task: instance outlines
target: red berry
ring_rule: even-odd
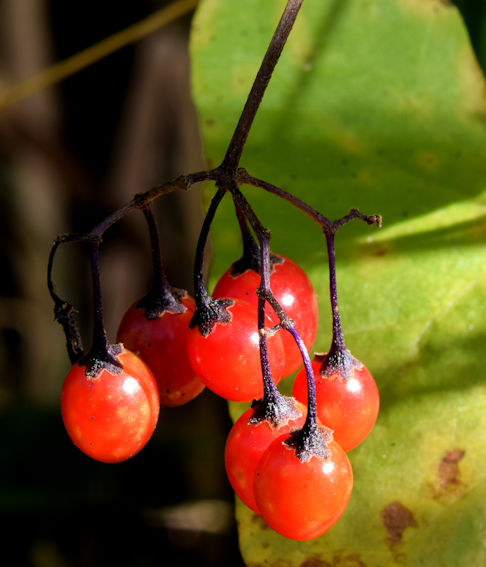
[[[192,400],[204,389],[205,385],[196,375],[187,357],[186,345],[190,321],[194,313],[195,307],[194,300],[188,294],[181,299],[185,309],[183,313],[172,313],[166,310],[156,319],[147,319],[143,308],[137,309],[137,302],[130,307],[122,319],[118,330],[117,341],[123,344],[141,358],[151,369],[157,382],[159,390],[160,402],[161,406],[179,406]]]
[[[73,365],[64,382],[61,394],[61,411],[65,427],[73,443],[87,455],[102,462],[111,463],[123,461],[133,456],[143,448],[150,438],[156,426],[159,412],[159,399],[157,385],[151,372],[141,359],[127,349],[116,356],[122,365],[120,372],[113,373],[104,368],[94,379],[86,376],[86,365],[77,363]]]
[[[297,264],[286,258],[280,257],[283,262],[274,264],[270,279],[270,286],[273,294],[286,313],[288,317],[294,321],[297,330],[308,350],[310,350],[316,336],[318,321],[318,313],[317,298],[312,285],[306,274]],[[255,308],[255,318],[258,301],[256,291],[260,283],[260,275],[254,271],[250,269],[236,276],[231,275],[231,268],[225,272],[216,285],[212,296],[218,298],[226,297],[239,298],[252,304]],[[286,365],[285,375],[289,375],[302,364],[302,358],[299,350],[292,336],[286,330],[282,330],[277,333],[281,336],[285,351]],[[279,323],[279,318],[267,303],[266,311],[270,318],[272,327]]]
[[[203,336],[197,327],[190,330],[187,342],[187,350],[189,358],[195,372],[212,391],[224,398],[235,401],[250,401],[263,397],[263,382],[260,358],[259,337],[256,313],[251,305],[235,298],[234,304],[228,307],[232,319],[226,323],[217,322],[207,336]],[[275,334],[267,338],[268,356],[273,379],[276,384],[285,374],[285,355],[280,335]]]
[[[225,463],[228,479],[235,492],[244,503],[255,512],[260,513],[254,497],[253,484],[255,469],[261,457],[273,440],[282,435],[301,428],[305,422],[306,408],[300,404],[296,404],[297,415],[282,422],[277,426],[272,425],[269,421],[263,420],[256,423],[250,423],[250,419],[255,415],[255,409],[251,408],[243,413],[233,426],[228,436],[225,448]]]
[[[256,502],[261,514],[270,527],[285,537],[299,541],[312,539],[324,533],[337,521],[344,511],[351,494],[353,482],[352,469],[346,454],[336,442],[332,441],[328,443],[329,454],[326,458],[314,455],[302,463],[296,455],[295,449],[284,444],[290,436],[286,434],[278,438],[270,445],[257,465],[254,480],[254,490]]]
[[[334,438],[345,451],[349,451],[363,441],[372,429],[377,418],[379,407],[379,393],[375,381],[365,366],[358,361],[358,366],[354,366],[349,377],[345,379],[336,371],[329,376],[321,376],[319,372],[321,362],[313,359],[312,364],[315,379],[316,391],[317,416],[321,423],[334,431]],[[303,404],[307,403],[307,383],[304,368],[297,374],[293,388],[292,395]]]

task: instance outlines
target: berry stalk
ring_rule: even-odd
[[[258,324],[260,347],[260,353],[264,390],[264,398],[267,403],[272,404],[277,404],[280,394],[272,379],[267,352],[265,324],[265,311],[266,301],[262,294],[259,294],[258,303]],[[265,235],[260,242],[261,264],[261,275],[260,290],[270,291],[270,264],[269,241],[269,236]]]
[[[331,345],[327,354],[323,356],[322,364],[319,371],[322,376],[328,376],[337,371],[344,380],[350,377],[353,367],[357,364],[356,361],[347,348],[345,342],[342,330],[338,304],[335,255],[334,234],[327,234],[326,238],[329,267],[329,280],[330,298],[332,313],[332,340]]]
[[[211,202],[203,223],[198,239],[195,256],[194,271],[194,291],[195,295],[196,309],[190,323],[190,327],[198,327],[200,332],[203,336],[207,336],[217,322],[228,322],[232,318],[226,308],[233,304],[233,300],[219,299],[215,299],[210,296],[204,281],[203,269],[205,248],[209,234],[210,227],[218,207],[225,194],[225,190],[219,187],[217,192],[214,196]]]
[[[184,312],[185,308],[180,298],[186,293],[182,290],[178,290],[169,285],[163,265],[158,228],[153,213],[148,205],[143,211],[149,231],[152,255],[153,275],[153,284],[151,290],[137,303],[137,308],[144,308],[147,319],[152,320],[156,319],[165,311],[175,314]]]
[[[259,246],[260,285],[257,290],[258,300],[258,323],[260,356],[264,394],[263,399],[253,403],[254,413],[250,423],[256,423],[265,420],[277,427],[283,422],[296,416],[298,412],[293,399],[283,396],[279,391],[272,378],[269,362],[266,339],[268,331],[265,327],[265,309],[267,301],[272,306],[281,320],[292,326],[294,326],[272,293],[270,285],[271,263],[271,257],[269,244],[271,235],[270,231],[263,226],[249,203],[235,185],[232,189],[232,193],[236,208],[245,224],[249,222],[257,237]],[[255,247],[252,251],[254,253],[259,248]],[[273,329],[270,332],[274,332],[278,329]]]
[[[121,371],[121,365],[116,355],[121,351],[116,347],[110,347],[104,327],[103,318],[103,306],[101,290],[99,267],[99,241],[93,241],[90,246],[93,295],[93,337],[92,346],[89,352],[83,361],[86,366],[85,372],[87,377],[94,378],[105,368],[113,373],[117,373]]]
[[[52,270],[54,257],[58,247],[62,242],[61,238],[57,238],[52,247],[49,255],[47,273],[47,282],[50,295],[54,302],[54,318],[62,326],[66,339],[66,346],[69,358],[72,364],[78,361],[83,356],[84,352],[82,341],[78,327],[74,318],[75,309],[70,303],[60,298],[57,294],[54,287],[52,279]]]

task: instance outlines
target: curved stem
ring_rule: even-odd
[[[286,397],[281,394],[273,381],[269,363],[267,343],[267,332],[265,328],[265,306],[266,302],[270,303],[282,321],[286,323],[291,323],[272,293],[270,286],[271,265],[272,259],[269,246],[271,232],[264,228],[248,202],[235,185],[231,189],[235,205],[240,214],[239,219],[244,222],[247,229],[247,222],[250,223],[257,236],[260,252],[259,266],[260,270],[260,284],[257,290],[258,300],[258,319],[259,345],[264,394],[262,399],[257,401],[252,406],[255,411],[249,423],[258,423],[264,420],[276,427],[287,420],[297,416],[299,412],[293,398]]]
[[[48,262],[47,275],[48,290],[54,302],[54,316],[56,321],[62,326],[66,339],[66,346],[69,358],[72,364],[80,360],[84,353],[84,350],[80,333],[74,317],[75,310],[73,306],[68,302],[61,299],[55,291],[52,279],[52,272],[54,257],[58,247],[62,241],[57,238],[51,249]]]
[[[264,227],[248,202],[236,185],[230,188],[235,201],[238,205],[255,232],[260,246],[265,242],[269,243],[270,239],[270,231]],[[269,283],[271,256],[268,250],[268,267],[266,268],[268,275],[268,285],[261,285],[257,291],[258,295],[270,304],[281,321],[282,326],[293,324],[286,314],[282,307],[276,299],[271,291]],[[260,257],[260,264],[263,260],[262,251]],[[263,278],[263,266],[261,273]]]
[[[52,271],[54,258],[58,247],[61,243],[61,240],[58,238],[53,244],[49,255],[47,271],[47,279],[48,289],[52,299],[55,303],[62,302],[62,301],[55,291],[55,289],[52,280]]]
[[[270,239],[270,231],[266,228],[263,225],[257,216],[249,203],[239,189],[236,183],[234,183],[229,188],[232,194],[234,200],[244,216],[250,224],[256,235],[259,243],[266,238]]]
[[[226,192],[219,187],[211,202],[201,228],[196,248],[194,266],[194,289],[196,304],[201,304],[209,296],[204,280],[203,270],[204,258],[204,253],[209,233],[210,227],[215,215],[217,209]]]
[[[158,228],[153,213],[148,205],[143,211],[149,230],[152,255],[153,275],[153,284],[151,290],[137,303],[137,308],[144,308],[147,319],[152,320],[156,319],[166,311],[174,314],[178,314],[185,311],[185,307],[179,298],[185,295],[185,290],[177,290],[171,287],[167,279],[163,265]]]
[[[99,237],[111,226],[129,213],[136,209],[144,209],[148,207],[152,201],[162,196],[170,193],[178,189],[187,190],[194,184],[208,180],[218,180],[218,170],[208,170],[180,176],[175,179],[136,195],[131,201],[107,217],[92,229],[86,236],[88,238]]]
[[[307,405],[307,414],[306,421],[303,427],[310,432],[316,431],[317,427],[316,391],[314,374],[310,357],[306,347],[295,327],[293,325],[287,328],[287,331],[291,333],[301,353],[306,374],[308,400]]]
[[[276,195],[292,204],[310,217],[324,229],[331,230],[332,222],[318,211],[305,202],[285,190],[265,181],[252,176],[243,168],[238,168],[238,182],[242,184],[246,184],[263,189],[266,191]]]
[[[379,215],[367,215],[362,213],[357,209],[351,209],[349,213],[342,218],[332,221],[304,201],[283,189],[265,181],[252,176],[243,168],[238,168],[237,177],[238,184],[246,184],[260,188],[285,200],[306,214],[321,227],[325,235],[330,235],[334,234],[343,226],[352,220],[357,219],[362,220],[370,225],[374,224],[381,228],[383,218]]]
[[[274,70],[282,52],[301,6],[304,0],[289,0],[270,42],[245,104],[244,108],[237,124],[221,167],[235,172],[239,162],[254,119]]]
[[[142,193],[136,195],[130,202],[106,217],[97,225],[88,232],[79,234],[67,234],[59,235],[56,239],[50,253],[48,271],[48,286],[51,296],[55,300],[53,293],[54,288],[51,281],[51,269],[59,244],[70,242],[83,242],[87,243],[98,242],[100,238],[110,227],[123,218],[129,213],[138,209],[145,209],[149,206],[151,202],[162,196],[170,193],[178,189],[187,190],[194,184],[208,180],[220,181],[220,171],[216,169],[179,176],[175,179]]]
[[[207,336],[211,331],[217,322],[225,323],[231,320],[231,315],[226,308],[234,304],[233,299],[215,299],[210,296],[205,285],[203,272],[204,256],[204,252],[211,224],[214,218],[215,213],[226,191],[220,187],[213,198],[203,223],[199,236],[196,249],[194,267],[194,288],[196,307],[195,311],[190,323],[191,328],[197,326],[200,332],[203,336]]]

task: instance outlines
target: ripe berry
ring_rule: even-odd
[[[138,301],[130,307],[124,316],[118,329],[117,342],[122,343],[144,361],[151,369],[157,382],[159,390],[160,402],[161,406],[178,406],[186,403],[193,399],[204,389],[205,385],[196,375],[187,357],[186,344],[190,321],[194,313],[195,307],[194,301],[188,294],[180,299],[185,309],[182,313],[173,313],[167,310],[154,319],[147,319],[144,308],[137,308]]]
[[[328,376],[322,376],[320,372],[322,356],[312,361],[312,367],[314,372],[316,391],[317,416],[321,423],[334,431],[334,438],[345,451],[349,451],[363,441],[372,429],[377,418],[379,407],[379,391],[372,376],[364,365],[355,359],[356,365],[352,366],[349,377],[343,378],[337,369]],[[297,375],[293,386],[292,395],[303,404],[307,403],[307,387],[305,371],[301,370]]]
[[[308,350],[312,347],[317,331],[318,319],[317,297],[309,279],[305,273],[297,264],[286,258],[277,256],[277,260],[282,261],[273,263],[273,270],[270,277],[270,286],[274,296],[286,313],[288,317],[294,321],[297,330]],[[253,305],[255,318],[258,302],[256,291],[260,283],[260,274],[250,269],[233,276],[231,268],[225,272],[216,285],[213,292],[213,297],[220,298],[224,297],[239,298]],[[286,359],[285,375],[289,375],[302,364],[302,358],[299,350],[290,334],[284,330],[277,332],[281,336],[284,347]],[[272,327],[279,323],[279,318],[267,303],[266,311],[270,318]]]
[[[65,427],[73,443],[87,455],[102,462],[111,463],[123,461],[133,456],[143,448],[150,438],[156,426],[159,412],[159,399],[157,385],[151,372],[142,360],[130,351],[123,349],[116,356],[123,367],[116,373],[104,368],[94,377],[86,377],[86,363],[75,363],[66,377],[61,394],[61,411]]]
[[[255,499],[262,516],[271,528],[287,538],[300,541],[316,538],[328,530],[344,512],[352,491],[353,477],[351,466],[345,452],[334,440],[327,443],[328,457],[314,455],[302,462],[296,455],[295,449],[284,443],[291,437],[288,433],[273,441],[260,460],[256,468],[254,480],[254,489]]]
[[[251,305],[243,301],[237,299],[227,308],[230,315],[229,322],[217,322],[207,336],[203,336],[197,327],[192,328],[188,334],[187,349],[189,359],[195,372],[212,391],[224,398],[235,401],[250,401],[263,397],[263,388],[262,371],[260,359],[259,336],[256,313]],[[276,384],[285,374],[285,354],[280,335],[275,334],[267,338],[268,356],[273,379]]]
[[[255,512],[260,513],[254,497],[253,483],[255,470],[260,459],[272,441],[284,434],[301,428],[305,422],[306,408],[300,404],[294,404],[295,412],[292,416],[285,419],[276,425],[265,419],[252,424],[255,414],[255,408],[253,407],[244,412],[232,427],[227,439],[225,449],[225,466],[229,481],[235,492],[244,503]]]

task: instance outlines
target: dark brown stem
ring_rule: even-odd
[[[260,352],[264,391],[264,399],[274,403],[280,395],[273,381],[271,374],[268,358],[265,330],[265,307],[266,301],[261,293],[259,293],[258,304],[258,323],[260,346]],[[265,233],[260,241],[261,261],[261,273],[260,290],[264,290],[270,292],[270,266],[269,235]]]
[[[209,233],[210,227],[217,209],[226,191],[220,187],[212,200],[201,229],[198,240],[196,250],[194,268],[194,285],[196,309],[190,323],[190,327],[198,327],[200,332],[203,336],[207,336],[211,331],[217,322],[228,322],[231,318],[231,314],[225,309],[233,304],[233,300],[229,299],[215,299],[210,296],[207,290],[204,280],[203,266],[204,262],[204,253]]]
[[[332,319],[333,341],[334,344],[341,348],[346,348],[342,331],[340,316],[339,312],[337,292],[336,269],[334,243],[334,233],[326,236],[329,266],[329,278],[330,298],[332,313]]]
[[[257,273],[260,273],[260,256],[257,242],[255,240],[249,228],[246,218],[237,201],[233,198],[237,219],[239,224],[242,240],[243,249],[241,257],[237,261],[232,264],[231,273],[234,276],[244,273],[246,270],[250,269]]]
[[[54,288],[52,280],[52,271],[54,256],[59,245],[62,241],[58,238],[54,243],[51,249],[48,262],[47,275],[47,280],[49,292],[54,302],[54,315],[55,319],[63,328],[66,339],[66,346],[69,358],[72,364],[80,360],[84,354],[84,350],[78,326],[74,318],[75,309],[69,302],[65,301],[58,296]]]
[[[156,319],[162,315],[165,311],[175,314],[181,313],[185,311],[185,306],[180,299],[186,294],[185,290],[174,289],[168,282],[163,265],[162,257],[160,247],[159,233],[155,219],[150,208],[146,206],[143,210],[149,231],[152,255],[153,273],[153,284],[151,290],[137,303],[137,308],[144,308],[147,319],[152,320]]]
[[[292,28],[303,1],[304,0],[289,0],[273,35],[251,89],[239,120],[232,137],[222,164],[224,169],[236,172],[240,159],[254,119],[272,75]]]
[[[271,291],[269,281],[271,269],[272,258],[268,250],[268,254],[261,254],[260,265],[262,261],[268,262],[268,266],[261,265],[261,284],[257,292],[260,298],[269,303],[276,313],[281,322],[281,326],[293,325],[293,323],[287,316],[283,308],[276,299]],[[266,243],[267,247],[270,239],[270,231],[263,226],[249,203],[240,191],[236,185],[230,188],[235,201],[254,231],[261,247],[262,243]],[[262,279],[266,272],[269,278]]]
[[[278,428],[282,422],[292,418],[298,416],[299,412],[295,405],[295,401],[291,398],[282,395],[274,384],[271,373],[268,357],[265,328],[265,303],[264,294],[259,293],[258,306],[258,323],[260,343],[260,354],[263,382],[264,395],[262,400],[255,401],[253,405],[254,413],[249,423],[258,423],[264,420]],[[260,241],[261,261],[261,279],[259,291],[264,288],[271,295],[270,284],[270,264],[269,235],[265,232]]]
[[[362,213],[357,209],[351,209],[349,213],[338,220],[332,221],[305,202],[285,190],[265,181],[252,176],[243,168],[238,168],[237,179],[238,184],[246,184],[260,188],[277,196],[285,200],[306,214],[321,227],[325,235],[333,235],[343,226],[352,220],[358,219],[363,221],[370,225],[374,224],[381,228],[383,218],[379,215],[366,215]]]
[[[347,348],[345,342],[342,330],[338,304],[336,274],[335,252],[334,243],[334,234],[328,234],[326,237],[329,266],[329,276],[330,298],[332,313],[332,328],[333,332],[331,345],[328,353],[324,355],[319,371],[322,376],[329,376],[334,373],[338,373],[343,379],[347,379],[351,374],[352,368],[356,365],[356,361]]]
[[[92,273],[94,322],[93,323],[93,338],[92,347],[90,351],[82,361],[86,366],[85,372],[87,377],[94,378],[105,368],[113,373],[120,372],[122,366],[116,356],[121,350],[116,347],[110,347],[103,324],[103,309],[98,258],[99,242],[94,242],[90,244],[91,252],[91,265]]]
[[[263,189],[287,201],[305,213],[324,229],[331,230],[332,222],[318,211],[305,202],[285,190],[265,181],[252,176],[243,168],[239,168],[237,179],[240,184],[246,184]]]
[[[215,170],[209,170],[180,176],[175,179],[144,192],[136,195],[131,201],[121,208],[105,218],[102,222],[95,226],[86,236],[89,238],[100,236],[115,223],[132,211],[136,209],[146,209],[153,201],[162,196],[170,193],[176,190],[187,190],[195,184],[204,181],[218,178]]]

